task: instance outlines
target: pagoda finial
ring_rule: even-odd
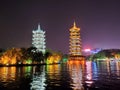
[[[76,22],[74,20],[73,27],[76,27]]]
[[[41,30],[40,25],[39,23],[38,26],[38,30]]]

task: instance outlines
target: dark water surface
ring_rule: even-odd
[[[64,64],[49,65],[33,66],[15,67],[0,67],[0,90],[120,90],[120,62],[112,61],[108,61],[94,62],[88,61],[84,62],[80,61],[74,61],[76,62],[71,62]]]

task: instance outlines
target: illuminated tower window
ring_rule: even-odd
[[[81,43],[80,32],[80,28],[77,27],[75,21],[73,25],[71,29],[70,27],[70,37],[69,46],[70,44],[69,48],[69,52],[70,56],[80,56],[81,54]]]
[[[33,30],[32,32],[33,34],[32,43],[33,47],[36,47],[37,49],[37,51],[41,51],[41,52],[45,53],[45,47],[46,49],[45,43],[46,45],[45,40],[45,31],[43,31],[40,27],[40,25],[38,25],[38,29],[37,30]]]

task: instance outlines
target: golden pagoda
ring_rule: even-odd
[[[80,32],[80,28],[76,26],[76,24],[74,21],[73,26],[68,30],[70,31],[70,35],[69,40],[70,38],[69,43],[69,55],[75,57],[81,56],[82,55],[81,50],[81,41]]]

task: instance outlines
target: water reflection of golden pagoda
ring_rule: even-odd
[[[67,64],[68,64],[69,73],[72,80],[71,85],[74,90],[84,90],[84,88],[82,84],[84,80],[85,66],[85,61],[78,60],[72,61],[74,60],[69,60]]]

